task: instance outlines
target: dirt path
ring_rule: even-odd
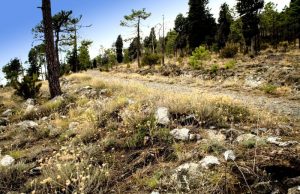
[[[102,73],[98,71],[88,71],[87,74],[98,79],[106,81],[119,81],[123,83],[133,84],[138,83],[136,84],[141,84],[150,88],[159,90],[164,91],[187,93],[195,90],[201,93],[206,93],[210,95],[220,96],[227,96],[240,101],[246,105],[250,105],[259,109],[265,110],[265,109],[271,112],[279,115],[283,115],[295,118],[300,118],[300,103],[296,101],[292,101],[281,98],[277,98],[259,95],[256,95],[244,92],[238,91],[234,91],[218,87],[214,88],[207,88],[209,87],[201,88],[197,87],[188,85],[178,84],[173,84],[157,82],[152,82],[143,80],[139,80],[134,78],[122,78],[117,76],[113,74]]]

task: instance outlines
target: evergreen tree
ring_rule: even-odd
[[[79,48],[79,53],[78,57],[80,68],[80,70],[86,70],[91,67],[90,57],[89,52],[89,46],[93,43],[90,41],[83,41],[82,40],[81,45]]]
[[[241,17],[243,24],[243,33],[245,40],[247,48],[251,45],[251,55],[255,55],[258,50],[258,40],[259,30],[258,26],[259,22],[258,11],[263,8],[264,4],[264,0],[236,0],[238,1],[236,6],[237,10]]]
[[[176,53],[176,44],[177,36],[178,36],[177,32],[173,30],[173,31],[168,32],[166,38],[166,54],[170,56],[171,55],[175,55]]]
[[[136,59],[138,55],[138,51],[139,52],[141,51],[139,50],[137,44],[138,46],[138,38],[134,38],[130,44],[128,50],[130,60],[132,61]]]
[[[23,71],[22,67],[21,62],[18,58],[14,58],[7,64],[2,68],[2,71],[5,75],[5,77],[7,81],[7,85],[9,85],[14,86],[18,81],[19,76],[21,75]]]
[[[189,33],[188,40],[190,49],[194,50],[197,47],[202,44],[206,44],[211,45],[213,41],[215,35],[216,29],[216,25],[215,20],[207,7],[208,3],[208,0],[189,0],[189,11],[188,15]]]
[[[178,14],[175,20],[175,25],[174,29],[177,33],[176,44],[176,49],[180,49],[182,54],[183,54],[183,49],[185,49],[186,48],[188,44],[187,45],[188,37],[188,19],[181,14]]]
[[[140,34],[140,26],[141,20],[146,20],[149,16],[150,18],[151,13],[146,13],[145,8],[141,10],[132,10],[132,13],[129,15],[125,15],[124,17],[124,21],[121,21],[120,25],[122,26],[131,27],[135,27],[137,32],[136,46],[138,50],[138,52],[136,52],[137,56],[138,65],[139,67],[141,66],[140,63],[141,45],[140,40],[141,39]]]
[[[299,42],[299,50],[300,48],[300,0],[291,0],[290,5],[289,14],[292,19],[293,24],[294,22],[294,28],[293,26],[295,33],[296,31],[295,36],[295,40],[298,36]]]
[[[224,47],[228,39],[228,38],[230,31],[230,27],[233,20],[233,18],[232,18],[228,4],[225,3],[221,5],[218,22],[218,26],[217,39],[218,48],[220,49]]]
[[[116,48],[116,55],[118,63],[122,63],[123,61],[123,57],[124,59],[123,54],[123,41],[121,35],[119,35],[115,44]]]
[[[145,36],[144,43],[144,47],[152,51],[152,53],[154,53],[156,49],[157,45],[157,41],[155,33],[155,29],[153,28],[151,28],[150,35],[146,37]]]
[[[40,69],[41,67],[39,62],[38,51],[36,48],[36,47],[32,48],[31,49],[29,52],[28,57],[28,62],[30,65],[28,69],[27,70],[27,75],[29,76],[33,76],[34,74],[37,78],[38,79],[40,75]]]

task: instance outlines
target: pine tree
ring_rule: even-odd
[[[40,75],[40,69],[41,67],[39,61],[38,52],[36,48],[34,47],[35,48],[31,48],[31,50],[29,52],[28,57],[28,61],[30,65],[28,69],[27,70],[27,75],[32,77],[33,75],[37,75],[36,76],[38,79]]]
[[[183,54],[183,50],[187,47],[188,43],[187,44],[188,38],[188,19],[181,14],[178,14],[175,20],[175,25],[174,29],[177,33],[178,35],[176,39],[176,49],[180,49],[182,56]]]
[[[208,0],[189,0],[189,10],[188,17],[189,31],[189,35],[188,40],[190,49],[194,50],[197,47],[202,44],[208,44],[208,45],[212,44],[215,35],[216,29],[216,25],[215,20],[207,7],[208,3]]]
[[[258,14],[259,10],[263,8],[264,4],[264,0],[238,0],[236,7],[237,7],[237,10],[241,17],[243,24],[243,33],[245,40],[247,48],[251,45],[251,55],[255,55],[258,50],[258,43],[259,27],[258,29],[259,19]]]
[[[230,12],[228,4],[225,3],[221,5],[218,22],[218,26],[217,39],[218,48],[220,49],[224,47],[228,39],[228,38],[230,31],[230,27],[233,20],[233,19]]]
[[[132,10],[132,13],[129,15],[125,15],[124,17],[124,21],[121,21],[120,25],[122,26],[131,27],[135,27],[137,32],[137,40],[136,45],[138,50],[137,55],[138,67],[142,66],[140,64],[141,45],[140,40],[141,39],[140,32],[141,34],[140,28],[141,20],[146,20],[149,16],[150,18],[151,13],[146,13],[145,8],[141,10]]]
[[[14,58],[7,64],[2,68],[2,72],[5,74],[5,78],[7,81],[7,85],[9,85],[14,86],[18,81],[19,76],[21,75],[23,71],[22,67],[21,62],[18,58]]]
[[[62,94],[60,86],[59,77],[60,71],[59,64],[57,56],[55,52],[52,21],[51,10],[51,4],[50,0],[42,0],[42,7],[43,19],[45,39],[46,51],[47,64],[48,74],[49,87],[51,98],[53,98]]]
[[[116,55],[118,63],[122,63],[123,61],[123,57],[124,59],[123,54],[123,41],[121,35],[119,35],[117,39],[115,44],[116,48]]]
[[[81,45],[79,48],[79,53],[78,58],[79,62],[80,70],[86,70],[91,67],[91,64],[89,50],[88,51],[89,47],[92,43],[91,41],[90,41],[83,41],[82,40]]]
[[[292,19],[294,23],[294,27],[296,32],[298,33],[296,35],[295,33],[295,38],[298,37],[299,41],[299,50],[300,48],[300,0],[291,0],[290,5],[289,14]]]
[[[157,41],[155,33],[155,29],[153,28],[151,28],[150,35],[146,37],[145,36],[144,43],[144,47],[147,48],[153,52],[151,53],[155,53],[155,50],[157,46]]]

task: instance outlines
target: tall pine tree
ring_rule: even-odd
[[[225,3],[221,5],[218,22],[218,26],[217,39],[218,48],[220,48],[220,49],[224,47],[228,39],[228,37],[230,33],[230,27],[233,20],[232,16],[231,15],[229,7],[227,3]]]
[[[118,63],[122,63],[123,61],[123,57],[124,59],[123,54],[123,41],[121,35],[119,35],[117,39],[115,44],[116,48],[116,55]]]
[[[213,41],[215,35],[216,29],[216,25],[215,20],[207,7],[208,3],[208,0],[189,0],[189,11],[188,16],[189,30],[189,34],[188,40],[190,48],[190,49],[194,50],[194,49],[202,44],[206,44],[211,45]]]
[[[259,10],[263,8],[264,4],[264,0],[236,0],[238,1],[236,6],[237,10],[241,17],[243,24],[243,33],[245,40],[247,48],[247,51],[249,46],[251,46],[251,55],[255,55],[258,50],[258,43],[259,27],[258,29],[259,19],[258,14]]]

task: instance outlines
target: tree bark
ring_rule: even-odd
[[[256,40],[255,42],[255,37],[254,35],[251,39],[251,55],[255,56],[255,44]]]
[[[60,86],[59,77],[59,65],[57,57],[55,52],[54,39],[52,22],[51,9],[51,4],[50,0],[42,0],[42,7],[43,19],[45,39],[46,51],[47,66],[48,72],[48,77],[49,87],[51,98],[53,98],[62,94]]]
[[[141,46],[140,39],[140,18],[138,18],[137,31],[138,35],[137,39],[138,37],[138,43],[137,41],[138,46],[137,44],[138,49],[137,54],[138,67],[141,67],[140,60],[140,52],[141,50],[140,46],[141,48],[140,44]]]

